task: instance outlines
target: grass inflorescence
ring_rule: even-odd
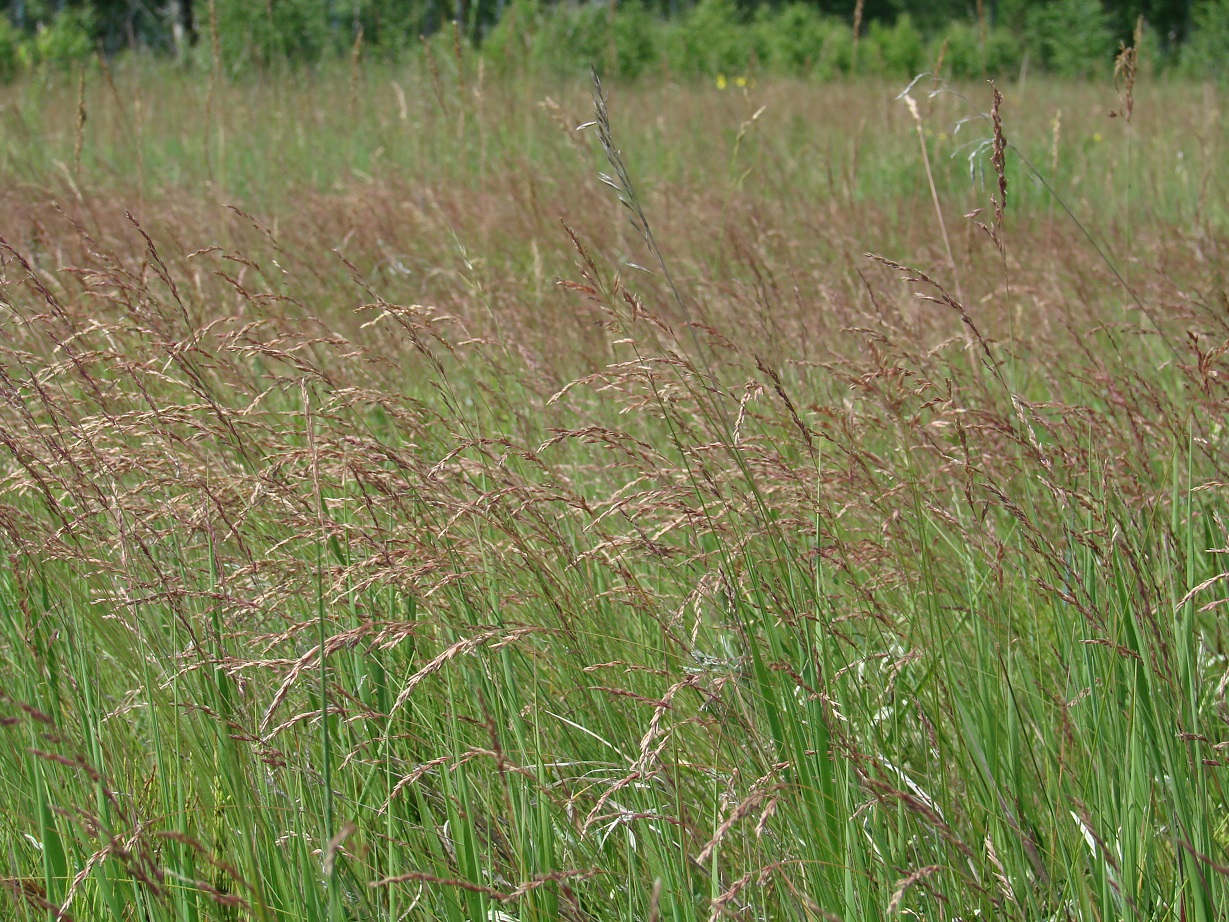
[[[593,100],[587,87],[490,82],[460,56],[431,76],[347,70],[307,87],[166,79],[163,94],[126,95],[131,74],[22,88],[0,117],[15,125],[0,165],[10,179],[0,249],[0,797],[5,912],[22,919],[538,919],[1218,919],[1226,905],[1224,576],[1228,312],[1223,271],[1225,196],[1214,170],[1226,140],[1211,88],[1133,85],[1130,154],[1109,86],[975,87],[900,100],[885,86],[640,87]]]

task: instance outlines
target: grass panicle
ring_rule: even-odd
[[[306,86],[165,73],[135,101],[136,70],[17,86],[6,105],[0,252],[0,708],[0,895],[15,919],[351,919],[648,920],[937,918],[1215,920],[1229,900],[1223,783],[1226,696],[1225,579],[1229,323],[1223,292],[1226,198],[1210,175],[1224,153],[1225,125],[1199,89],[1132,78],[1130,138],[1109,137],[1109,86],[973,86],[904,111],[888,87],[761,81],[741,95],[707,86],[550,87],[485,77],[467,56],[432,46],[414,75],[383,70],[356,46],[351,66],[313,75]],[[973,179],[955,126],[985,124]],[[570,129],[595,109],[598,145],[587,148]],[[988,217],[940,228],[936,215],[973,212],[990,198]],[[1116,264],[1132,265],[1126,298]]]

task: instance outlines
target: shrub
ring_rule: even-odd
[[[611,39],[609,31],[609,9],[593,3],[575,7],[561,4],[547,8],[543,13],[533,44],[533,61],[537,69],[566,74],[582,74],[592,64],[602,70],[611,52]]]
[[[1044,67],[1048,70],[1059,75],[1085,77],[1108,70],[1112,62],[1115,45],[1107,14],[1098,0],[1053,0],[1048,3],[1034,7],[1027,15],[1028,32]]]
[[[825,37],[819,61],[813,73],[821,79],[830,79],[839,75],[851,73],[853,65],[853,30],[846,24],[833,22]]]
[[[874,71],[895,77],[909,77],[925,69],[925,44],[922,35],[908,13],[902,13],[890,27],[878,21],[872,22],[867,35],[867,55],[859,69]]]
[[[732,0],[701,0],[676,21],[667,31],[663,44],[667,61],[671,70],[679,73],[712,75],[744,71],[749,63],[751,47],[747,37],[747,30]]]
[[[433,24],[427,18],[428,8],[408,4],[403,0],[349,0],[343,5],[333,0],[332,6],[334,10],[342,9],[346,12],[337,18],[338,22],[330,22],[330,27],[351,26],[357,17],[364,30],[364,46],[383,55],[392,56],[418,46],[420,35],[428,31]]]
[[[13,79],[21,68],[21,43],[19,34],[4,15],[0,14],[0,81],[7,82]]]
[[[1019,36],[1008,29],[996,28],[989,30],[984,51],[986,70],[990,76],[1007,76],[1019,71],[1025,58],[1025,45]]]
[[[611,27],[609,7],[597,4],[573,5],[562,3],[543,8],[536,0],[516,0],[482,42],[483,57],[500,71],[527,69],[562,75],[581,75],[593,64],[603,73],[610,71],[623,78],[636,78],[659,63],[658,36],[662,27],[655,16],[638,0],[620,6]]]
[[[614,38],[616,53],[616,71],[622,77],[634,79],[657,67],[660,61],[660,52],[658,38],[662,24],[640,0],[632,0],[619,6],[614,25]]]
[[[254,65],[263,68],[277,61],[317,63],[334,43],[327,0],[283,0],[270,4],[241,0],[218,0],[217,7],[219,39],[224,66],[233,73]]]
[[[779,9],[762,6],[757,13],[751,33],[751,41],[757,57],[765,68],[777,72],[799,75],[815,72],[824,60],[824,52],[832,30],[848,30],[848,26],[820,15],[814,7],[799,3],[794,3]]]
[[[540,5],[534,0],[514,0],[505,9],[503,15],[485,35],[481,45],[481,53],[486,62],[498,72],[514,72],[524,68],[531,57],[541,14]]]
[[[954,21],[932,39],[928,52],[929,66],[934,67],[942,52],[943,58],[943,74],[958,79],[981,77],[985,63],[978,29],[976,25],[961,21]]]
[[[506,70],[528,69],[575,76],[592,64],[621,77],[635,78],[665,63],[670,72],[680,75],[734,75],[758,64],[771,73],[831,78],[850,73],[855,62],[849,23],[822,15],[814,6],[796,2],[780,7],[760,5],[748,23],[731,0],[701,0],[684,14],[664,20],[638,0],[619,6],[611,32],[609,7],[602,3],[541,5],[540,0],[514,0],[483,42],[483,53],[490,63]],[[944,73],[956,79],[1011,76],[1018,72],[1030,43],[1037,66],[1068,77],[1108,72],[1115,46],[1107,15],[1096,0],[1056,0],[1028,11],[1029,29],[990,28],[983,40],[976,23],[954,20],[929,42],[910,15],[904,13],[893,23],[871,22],[857,49],[857,71],[904,79],[933,67],[945,42]],[[1229,19],[1229,0],[1208,0],[1200,22],[1207,21],[1200,59],[1211,65],[1191,64],[1193,69],[1219,66],[1218,40],[1229,42],[1229,28],[1216,15]],[[1145,64],[1155,58],[1154,42],[1150,33],[1141,50]]]
[[[993,77],[1008,75],[1018,70],[1023,59],[1024,47],[1014,34],[1005,29],[989,29],[983,46],[978,25],[968,22],[955,20],[931,41],[927,57],[928,66],[933,67],[939,56],[940,49],[946,44],[943,61],[944,73],[954,79],[972,79],[987,76]]]
[[[1191,38],[1183,52],[1181,62],[1183,71],[1193,76],[1211,76],[1223,78],[1229,75],[1229,6],[1229,0],[1204,0],[1193,10]]]
[[[55,67],[66,68],[89,57],[93,49],[93,33],[94,21],[90,7],[67,8],[58,13],[48,25],[40,27],[34,39],[35,57],[38,63]]]

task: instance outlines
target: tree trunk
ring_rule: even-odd
[[[178,57],[182,58],[186,53],[189,47],[195,45],[198,37],[192,0],[168,0],[167,9],[167,18],[170,23],[175,50]]]

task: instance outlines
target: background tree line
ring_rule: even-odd
[[[1153,67],[1175,67],[1194,75],[1220,75],[1229,56],[1229,0],[883,0],[453,0],[0,0],[0,78],[43,64],[55,65],[130,50],[177,56],[184,63],[209,59],[215,34],[221,59],[233,73],[291,62],[311,64],[352,51],[358,41],[364,54],[396,55],[419,46],[421,38],[457,30],[498,65],[565,71],[593,58],[617,73],[633,76],[660,68],[675,73],[772,69],[798,73],[905,72],[935,61],[941,52],[956,77],[1031,67],[1075,75],[1108,68],[1119,45],[1130,42],[1141,17],[1147,28],[1144,53]]]

